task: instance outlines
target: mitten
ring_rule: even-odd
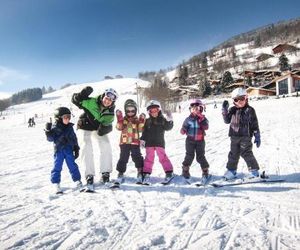
[[[205,119],[205,117],[201,112],[197,112],[198,121],[201,122]]]
[[[146,115],[143,113],[142,112],[139,116],[139,123],[144,123],[145,121]]]
[[[145,148],[145,144],[146,144],[144,140],[140,140],[140,146],[143,148]]]
[[[186,134],[186,130],[183,128],[181,128],[180,132],[182,135]]]
[[[52,127],[52,123],[48,122],[45,124],[45,132],[49,132],[50,131]]]
[[[79,149],[80,149],[78,145],[74,145],[73,150],[74,154],[74,158],[77,159],[79,156]]]
[[[222,108],[228,110],[229,106],[229,102],[226,100],[224,100],[222,106]]]
[[[258,132],[254,132],[254,138],[255,136],[254,143],[256,144],[257,148],[259,148],[261,144],[260,133]]]
[[[93,88],[89,86],[88,86],[83,89],[82,90],[80,93],[82,99],[84,99],[88,98],[89,95],[93,92]]]
[[[168,121],[172,121],[173,120],[172,113],[169,111],[167,111],[166,114],[166,120]]]
[[[124,118],[123,117],[122,111],[120,110],[116,110],[117,121],[120,122],[122,122]]]

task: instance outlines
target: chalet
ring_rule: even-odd
[[[274,54],[289,52],[294,52],[298,50],[298,48],[292,45],[288,44],[280,44],[278,45],[272,49]]]
[[[272,57],[275,57],[273,55],[267,54],[265,53],[260,54],[257,58],[256,56],[256,59],[258,62],[264,61]]]
[[[251,96],[256,96],[254,97],[263,96],[272,96],[276,95],[276,90],[270,89],[266,89],[253,87],[249,87],[248,89],[247,87],[247,91],[246,89],[248,95]]]
[[[293,70],[295,71],[290,71],[275,79],[276,85],[276,95],[287,95],[300,91],[300,70]]]

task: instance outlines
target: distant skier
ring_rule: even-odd
[[[190,167],[193,161],[196,153],[196,161],[200,164],[202,171],[202,181],[204,182],[209,176],[209,165],[206,159],[205,154],[205,139],[204,141],[205,134],[205,130],[208,130],[209,124],[207,119],[204,114],[203,116],[204,106],[203,102],[199,99],[193,99],[190,103],[190,114],[185,120],[180,131],[182,135],[186,134],[187,136],[185,143],[186,154],[184,160],[182,164],[182,176],[187,179],[191,178],[190,177]]]
[[[36,123],[35,125],[35,120],[33,116],[31,119],[31,123],[32,127],[35,127]]]
[[[168,113],[166,119],[162,114],[161,110],[161,106],[159,102],[155,100],[151,100],[147,105],[147,109],[149,116],[146,120],[143,133],[140,139],[145,142],[146,154],[144,164],[143,172],[144,172],[143,184],[149,184],[150,178],[152,171],[155,155],[155,151],[158,156],[159,160],[162,165],[165,172],[165,181],[173,177],[173,167],[165,151],[165,144],[164,135],[165,131],[171,130],[173,127],[173,121],[171,113]]]
[[[137,182],[142,183],[143,162],[144,160],[141,153],[140,148],[140,134],[143,131],[145,122],[145,114],[141,114],[138,118],[137,115],[137,103],[131,99],[127,99],[124,104],[125,116],[123,117],[122,111],[118,110],[116,111],[117,119],[117,123],[116,128],[121,131],[120,144],[120,156],[119,160],[117,164],[118,178],[117,182],[120,183],[123,181],[123,177],[126,170],[126,166],[128,162],[130,154],[137,170]]]
[[[32,118],[30,117],[28,121],[28,127],[32,127]]]
[[[70,123],[71,113],[69,109],[65,107],[60,107],[55,110],[54,116],[55,118],[55,123],[52,127],[52,123],[46,123],[45,128],[45,133],[49,142],[54,142],[54,166],[51,172],[51,182],[55,185],[56,193],[63,193],[60,186],[61,178],[61,173],[64,160],[65,160],[68,167],[73,180],[76,184],[78,188],[82,188],[81,177],[78,166],[75,162],[79,155],[79,148],[76,135],[73,128],[74,123]]]
[[[101,95],[94,97],[89,97],[93,90],[91,86],[87,86],[78,93],[73,94],[72,101],[75,105],[85,112],[80,116],[77,124],[79,144],[81,147],[81,153],[80,160],[81,164],[85,169],[85,175],[88,186],[88,191],[93,191],[94,185],[95,168],[94,155],[99,156],[100,154],[100,166],[101,182],[104,183],[109,182],[110,174],[112,171],[112,151],[110,141],[108,135],[112,130],[112,123],[114,119],[115,102],[118,96],[117,92],[111,88],[105,90]],[[94,151],[93,146],[94,142],[100,148],[100,152]]]
[[[225,124],[230,124],[229,133],[230,138],[231,142],[230,151],[228,155],[227,170],[224,175],[224,178],[228,180],[235,178],[236,176],[237,167],[240,155],[245,160],[248,167],[249,172],[246,178],[253,178],[259,176],[259,166],[257,161],[253,154],[252,149],[253,143],[252,145],[251,139],[254,134],[255,139],[254,142],[258,148],[261,143],[259,126],[258,121],[256,114],[255,109],[248,104],[248,99],[246,90],[242,88],[238,88],[232,91],[231,97],[232,97],[234,106],[229,109],[229,104],[227,100],[224,101],[222,107],[222,113]]]

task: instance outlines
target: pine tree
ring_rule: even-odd
[[[285,71],[290,70],[291,67],[290,66],[288,62],[289,62],[289,61],[285,54],[284,53],[279,57],[279,61],[280,71]]]
[[[233,78],[230,72],[229,71],[225,71],[223,75],[222,81],[221,85],[222,83],[222,91],[226,91],[226,87],[230,85],[232,82],[233,84]]]

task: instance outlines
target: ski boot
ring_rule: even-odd
[[[185,179],[189,179],[191,175],[190,176],[190,171],[189,173],[190,166],[182,166],[182,175]]]
[[[87,187],[85,191],[86,192],[94,192],[94,179],[93,175],[88,175],[86,178],[87,183]]]
[[[124,173],[120,172],[119,171],[117,178],[114,183],[116,184],[120,184],[124,182]]]
[[[108,183],[110,180],[110,173],[108,172],[103,172],[101,177],[100,182],[104,184]]]
[[[82,183],[81,180],[79,180],[75,182],[76,188],[77,189],[81,192],[81,190],[82,192],[84,188]]]
[[[144,173],[142,184],[145,185],[150,185],[151,184],[150,181],[150,173]]]
[[[211,175],[209,173],[209,169],[207,168],[203,168],[202,171],[202,177],[200,181],[200,182],[202,185],[206,185],[211,177]]]
[[[142,184],[143,180],[143,177],[142,168],[137,168],[137,179],[136,184]]]
[[[61,188],[59,183],[55,183],[54,185],[55,189],[55,193],[58,194],[63,194],[63,192]]]
[[[227,180],[232,180],[236,178],[236,170],[227,170],[224,174],[223,178],[225,179],[223,180],[229,181]]]
[[[260,176],[259,173],[260,172],[256,169],[249,169],[248,175],[247,173],[244,178],[247,179],[251,179],[256,178]]]
[[[175,175],[174,176],[173,171],[168,171],[170,172],[166,172],[165,178],[163,182],[161,184],[165,185],[169,184],[174,177]]]

